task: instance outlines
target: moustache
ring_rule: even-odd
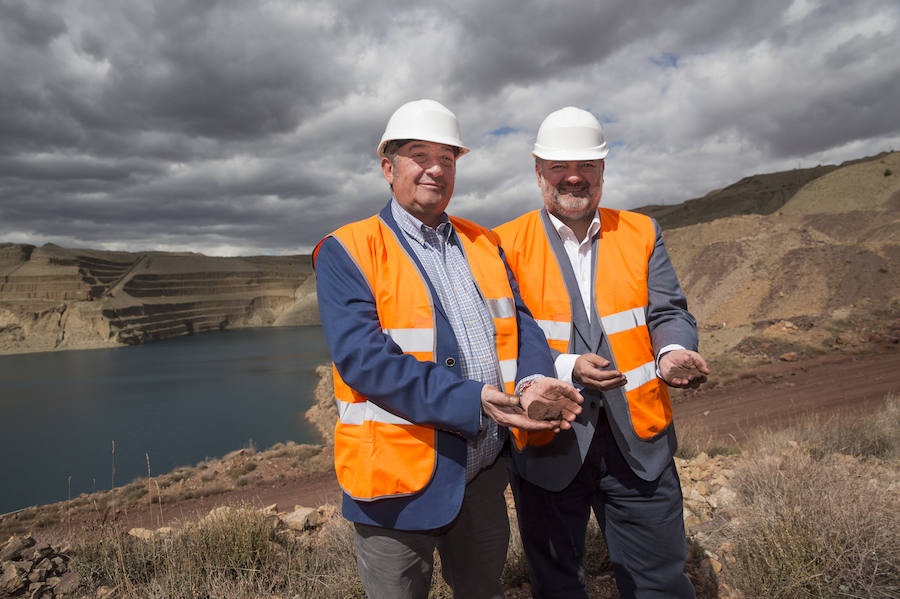
[[[570,184],[560,185],[557,186],[557,192],[565,194],[572,194],[582,192],[588,192],[590,185],[586,184],[568,185]]]

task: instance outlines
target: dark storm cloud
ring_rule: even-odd
[[[3,18],[0,22],[0,30],[4,38],[14,43],[26,46],[35,46],[42,47],[66,31],[65,21],[58,15],[45,12],[37,3],[20,2],[15,0],[0,0],[0,14]]]
[[[565,5],[538,1],[503,0],[492,2],[458,2],[447,5],[442,11],[458,25],[461,33],[457,66],[449,79],[457,93],[475,93],[490,95],[510,84],[536,83],[544,85],[562,81],[582,67],[593,65],[615,56],[619,52],[652,37],[662,45],[661,50],[674,57],[677,52],[704,52],[719,45],[725,36],[730,44],[745,45],[760,29],[772,27],[778,15],[771,9],[784,3],[775,1],[747,2],[739,0],[724,0],[720,2],[662,2],[643,0],[621,0],[610,2],[578,2]]]
[[[374,152],[387,118],[403,102],[424,96],[438,99],[457,112],[470,153],[460,162],[452,212],[493,225],[539,203],[529,151],[539,122],[549,111],[570,104],[589,108],[602,119],[611,145],[604,201],[618,207],[687,199],[762,169],[792,168],[801,162],[839,161],[882,150],[900,141],[899,7],[892,0],[696,1],[498,1],[422,2],[406,7],[379,0],[294,1],[78,0],[39,2],[0,1],[0,241],[137,249],[187,249],[217,254],[306,251],[337,225],[378,211],[390,196]]]

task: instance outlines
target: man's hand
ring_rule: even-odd
[[[673,387],[686,388],[695,388],[707,380],[707,376],[710,371],[705,361],[699,353],[685,349],[677,349],[666,353],[659,360],[660,373],[664,382]]]
[[[576,360],[572,372],[572,380],[588,388],[602,392],[611,390],[625,385],[627,380],[624,374],[617,370],[605,370],[611,365],[610,361],[596,354],[589,353],[579,356]]]
[[[549,420],[537,420],[529,418],[517,397],[504,393],[492,385],[484,385],[481,393],[482,411],[502,426],[518,428],[527,431],[537,431],[550,430],[557,433],[564,428],[571,428],[569,421],[563,419]],[[568,387],[580,398],[580,394],[571,387],[566,385]],[[564,385],[561,381],[554,379],[548,379]],[[580,407],[576,406],[580,412]]]
[[[504,393],[492,385],[484,384],[481,394],[482,411],[500,425],[507,427],[515,427],[529,431],[553,430],[558,431],[560,425],[559,421],[539,421],[528,418],[517,397]]]
[[[570,424],[581,411],[580,405],[583,401],[581,394],[569,384],[554,378],[545,377],[531,381],[522,393],[520,399],[520,404],[530,418],[541,420],[559,421],[561,430],[570,428]]]

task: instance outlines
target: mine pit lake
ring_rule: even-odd
[[[129,483],[147,474],[148,457],[152,476],[249,446],[262,450],[280,442],[321,443],[319,435],[303,416],[313,403],[313,392],[317,382],[315,367],[330,362],[320,326],[240,329],[194,335],[129,347],[0,356],[0,514]]]

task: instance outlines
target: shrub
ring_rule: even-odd
[[[236,467],[229,471],[229,476],[234,479],[237,479],[257,469],[258,465],[254,462],[247,462],[242,465],[237,467]]]
[[[740,453],[741,449],[732,436],[731,443],[725,443],[710,431],[710,429],[701,423],[689,422],[677,423],[676,429],[678,434],[678,445],[676,456],[683,459],[692,459],[705,452],[710,458],[719,455],[734,455]]]
[[[117,596],[130,599],[159,598],[185,599],[194,597],[267,598],[284,595],[326,599],[364,598],[356,573],[352,526],[341,518],[328,519],[317,535],[298,535],[278,529],[273,518],[253,509],[225,509],[216,512],[216,516],[188,526],[174,535],[143,541],[127,535],[121,530],[106,530],[101,538],[84,542],[76,550],[72,565],[92,588],[103,585],[117,588]]]
[[[888,394],[880,408],[862,415],[843,413],[827,416],[812,414],[806,416],[789,428],[778,432],[766,432],[758,434],[751,444],[753,453],[766,454],[774,452],[789,439],[799,443],[817,460],[836,453],[865,458],[888,460],[900,458],[900,436],[896,433],[900,425],[900,397]]]
[[[886,467],[833,453],[819,460],[798,444],[780,455],[756,456],[738,471],[736,483],[741,502],[731,529],[727,534],[734,543],[736,562],[730,574],[735,585],[751,597],[791,598],[800,597],[896,597],[900,591],[900,529],[897,515],[900,511],[900,502],[882,481],[887,478]]]

